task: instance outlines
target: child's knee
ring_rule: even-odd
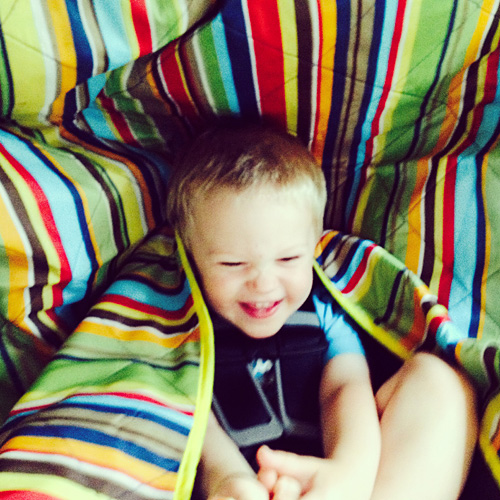
[[[377,395],[378,405],[384,408],[393,397],[398,397],[398,393],[410,393],[412,398],[418,404],[428,405],[436,411],[445,414],[462,410],[467,413],[467,417],[474,421],[476,400],[475,391],[465,375],[435,355],[427,353],[417,353],[405,363],[395,376],[382,387]]]
[[[411,357],[402,367],[402,376],[412,382],[422,382],[422,385],[430,390],[443,391],[454,393],[454,390],[468,389],[470,385],[462,373],[437,356],[429,353],[420,352]]]
[[[472,384],[463,373],[438,357],[427,353],[418,353],[405,364],[406,376],[417,391],[421,391],[422,398],[429,400],[439,412],[443,412],[442,417],[446,414],[457,414],[454,412],[463,412],[473,427],[476,417],[476,394]]]

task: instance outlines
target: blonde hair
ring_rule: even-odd
[[[264,125],[232,123],[211,128],[199,135],[179,157],[170,180],[167,201],[167,216],[170,223],[179,233],[185,244],[189,246],[189,230],[192,222],[193,204],[221,188],[229,188],[236,192],[254,188],[269,187],[309,203],[311,208],[319,236],[322,230],[326,196],[325,180],[321,169],[307,149],[296,138]]]

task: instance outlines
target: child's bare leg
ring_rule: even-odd
[[[378,391],[376,398],[381,420],[382,447],[379,471],[371,500],[457,500],[468,471],[476,440],[477,425],[474,393],[468,382],[451,367],[434,355],[419,353],[411,359],[390,379]]]

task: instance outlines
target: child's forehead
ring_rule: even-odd
[[[244,200],[246,204],[256,204],[256,205],[281,203],[286,204],[291,202],[296,203],[302,201],[307,204],[310,201],[303,191],[296,186],[290,185],[285,186],[265,184],[256,184],[243,188],[238,188],[231,186],[216,186],[204,192],[198,193],[193,201],[198,206],[204,206],[223,201],[229,203]]]
[[[275,228],[278,232],[282,224],[296,229],[314,227],[316,223],[315,213],[310,202],[306,202],[304,197],[292,196],[289,190],[265,187],[240,190],[228,188],[218,188],[204,196],[197,197],[192,208],[192,216],[193,230],[206,232],[215,231],[219,234],[228,233],[234,237],[238,233],[238,239],[253,230],[254,234],[264,235],[266,228]],[[274,234],[268,232],[265,237],[274,239]]]
[[[234,240],[244,245],[247,240],[254,242],[264,239],[269,242],[273,241],[282,237],[290,241],[297,239],[301,236],[309,234],[310,229],[315,227],[314,214],[312,208],[288,196],[283,196],[280,190],[247,190],[243,191],[222,189],[212,195],[198,199],[193,208],[193,228],[198,234],[202,233],[205,240],[213,242],[223,239],[228,240]]]

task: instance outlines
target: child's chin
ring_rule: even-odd
[[[263,339],[268,338],[273,336],[279,331],[281,327],[277,328],[249,329],[243,329],[243,332],[249,337],[256,339]]]

